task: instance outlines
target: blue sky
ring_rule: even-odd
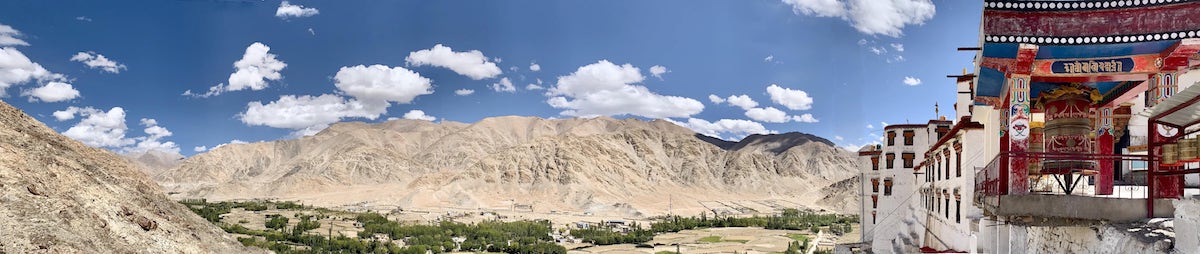
[[[956,47],[977,45],[980,1],[887,0],[617,1],[290,1],[59,1],[12,0],[0,2],[0,83],[6,93],[2,100],[20,108],[59,131],[91,145],[124,152],[158,149],[189,155],[233,140],[250,141],[285,139],[310,134],[335,121],[384,121],[390,118],[421,117],[463,122],[504,115],[558,117],[609,115],[619,118],[666,118],[707,134],[734,140],[750,133],[799,131],[826,137],[843,146],[860,145],[876,140],[882,123],[922,122],[934,116],[933,103],[942,105],[943,116],[952,114],[953,80],[944,77],[970,67],[974,52],[955,52]]]

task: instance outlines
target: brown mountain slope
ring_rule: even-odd
[[[51,129],[6,103],[0,103],[0,253],[27,253],[34,252],[57,253],[231,253],[247,251],[234,239],[183,206],[168,199],[161,189],[121,157],[105,150],[88,147],[81,143],[59,135]]]
[[[698,137],[693,131],[665,121],[620,120],[605,118],[550,120],[532,117],[493,117],[472,124],[398,120],[378,124],[338,123],[314,136],[292,140],[229,145],[187,159],[178,166],[153,176],[161,185],[183,197],[202,197],[214,199],[263,198],[297,199],[326,206],[365,202],[413,207],[501,208],[526,203],[546,210],[658,214],[672,207],[690,213],[710,209],[714,201],[786,199],[811,205],[819,196],[818,189],[853,176],[855,161],[851,154],[833,146],[829,141],[806,134],[753,135],[733,144]]]

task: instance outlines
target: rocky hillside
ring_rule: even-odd
[[[598,212],[620,212],[633,215],[665,213],[673,199],[675,211],[696,212],[712,209],[705,201],[761,200],[778,199],[814,205],[822,188],[855,175],[854,156],[822,138],[806,134],[752,135],[737,143],[708,138],[667,121],[620,120],[605,118],[550,120],[532,117],[493,117],[473,124],[408,120],[395,120],[377,124],[354,122],[336,124],[313,136],[292,140],[229,145],[186,159],[178,166],[153,176],[156,181],[180,197],[200,197],[214,199],[265,198],[295,199],[329,206],[363,202],[414,207],[505,208],[526,203],[537,209]]]
[[[244,249],[237,241],[183,206],[168,199],[157,185],[119,156],[107,151],[90,147],[60,135],[48,127],[6,103],[0,103],[0,253],[239,253],[253,250]]]
[[[148,175],[153,175],[159,173],[159,171],[174,167],[181,163],[184,157],[178,154],[168,153],[156,150],[147,150],[149,151],[124,154],[121,155],[126,159],[136,168]]]

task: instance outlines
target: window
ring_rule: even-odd
[[[904,140],[904,145],[910,146],[914,144],[914,141],[915,131],[911,130],[907,130],[903,132]]]
[[[876,224],[876,212],[874,211],[873,210],[871,214],[872,216],[872,224]]]
[[[912,168],[914,167],[913,162],[914,162],[915,154],[913,153],[903,153],[902,156],[903,164],[904,168]]]
[[[879,157],[877,156],[872,156],[871,159],[872,166],[872,170],[873,170],[877,171],[879,168]]]
[[[940,177],[941,170],[940,157],[935,157],[935,161],[932,163],[935,168],[933,171],[934,176],[932,180],[939,180],[941,176]]]
[[[956,206],[956,213],[955,222],[957,223],[961,223],[961,200],[957,198],[956,198],[955,202]]]
[[[886,168],[889,169],[893,169],[894,167],[894,162],[895,156],[893,153],[889,153],[887,154],[886,155]]]
[[[946,159],[945,162],[945,170],[946,172],[944,173],[945,177],[945,179],[950,179],[950,173],[949,175],[950,165],[950,159],[949,154],[947,149],[945,154],[944,152],[944,154]]]
[[[941,210],[941,198],[943,198],[939,195],[935,194],[937,197],[934,202],[935,202],[935,207],[934,211],[937,212]]]
[[[962,175],[962,170],[961,155],[961,151],[956,151],[955,155],[956,169],[956,177],[961,177]]]
[[[943,194],[947,196],[944,200],[945,200],[945,205],[946,209],[944,210],[945,218],[948,219],[949,219],[949,206],[950,198],[944,192]]]
[[[896,136],[896,135],[894,131],[890,131],[886,133],[887,137],[887,145],[890,146],[894,146],[895,144],[894,140]]]
[[[892,188],[893,182],[891,178],[886,178],[884,181],[884,195],[886,196],[890,196],[892,193]]]
[[[871,179],[872,187],[872,192],[874,193],[878,193],[879,191],[879,179],[877,178],[873,178]]]
[[[871,196],[872,202],[872,209],[877,208],[878,200],[878,195],[873,195]]]

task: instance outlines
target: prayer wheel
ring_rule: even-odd
[[[1180,140],[1180,150],[1179,161],[1184,162],[1193,162],[1200,161],[1198,154],[1198,148],[1197,144],[1198,138],[1192,138],[1188,139]]]
[[[1030,152],[1044,152],[1044,134],[1043,125],[1040,121],[1031,123],[1029,143],[1028,150]],[[1037,175],[1041,174],[1042,165],[1039,163],[1031,163],[1029,166],[1028,173],[1031,175]]]
[[[1178,160],[1179,156],[1179,151],[1178,144],[1164,144],[1162,147],[1162,166],[1178,166],[1179,164]]]
[[[1080,170],[1093,170],[1097,167],[1095,161],[1085,160],[1082,156],[1093,152],[1092,144],[1090,136],[1092,121],[1089,112],[1091,101],[1088,93],[1073,87],[1065,87],[1044,98],[1046,118],[1043,130],[1045,151],[1050,153],[1065,154],[1081,154],[1081,159],[1048,159],[1043,162],[1042,170],[1050,172],[1070,172]]]

